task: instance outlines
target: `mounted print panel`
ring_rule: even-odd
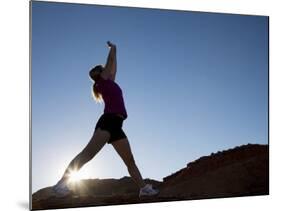
[[[269,156],[268,121],[269,115],[268,100],[269,96],[268,35],[269,17],[265,16],[170,10],[37,1],[30,2],[31,85],[31,190],[31,200],[32,210],[36,210],[173,201],[263,195],[269,195]]]

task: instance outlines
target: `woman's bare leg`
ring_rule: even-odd
[[[130,175],[137,185],[141,188],[145,186],[145,184],[137,166],[136,165],[129,143],[127,138],[126,138],[116,141],[112,142],[112,144],[115,149],[122,159],[126,165],[128,169],[128,171]]]
[[[69,178],[70,172],[74,170],[77,171],[86,163],[89,161],[99,152],[109,139],[110,138],[110,134],[108,131],[102,130],[99,127],[94,133],[88,144],[86,146],[70,163],[64,173],[61,180],[59,181],[65,181]]]

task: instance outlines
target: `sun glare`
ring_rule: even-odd
[[[75,183],[78,182],[81,178],[79,175],[79,171],[72,171],[70,174],[69,178],[69,182],[73,183],[74,181]]]
[[[72,183],[78,183],[80,180],[89,178],[89,177],[85,172],[81,171],[78,171],[74,170],[70,172],[69,178],[69,182]]]

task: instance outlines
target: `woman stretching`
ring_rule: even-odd
[[[89,75],[94,82],[93,91],[94,96],[97,101],[104,101],[105,104],[104,113],[99,119],[95,127],[94,133],[88,144],[86,146],[69,164],[62,177],[54,187],[54,191],[61,196],[67,196],[70,192],[68,185],[68,180],[72,171],[78,171],[82,166],[93,158],[102,148],[107,143],[111,143],[126,165],[130,175],[139,188],[139,196],[150,196],[158,194],[158,190],[153,188],[151,184],[145,184],[133,157],[127,137],[122,128],[123,121],[127,118],[127,114],[124,103],[122,91],[115,81],[117,64],[116,57],[116,46],[112,43],[108,41],[107,44],[110,49],[105,66],[99,65],[90,70]]]

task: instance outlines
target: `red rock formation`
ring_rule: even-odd
[[[203,198],[224,197],[248,195],[268,194],[269,185],[268,184],[269,177],[268,160],[268,145],[255,145],[249,144],[225,151],[213,153],[209,156],[202,157],[188,164],[187,167],[163,179],[162,189],[160,195],[161,196],[171,196],[183,198]]]

